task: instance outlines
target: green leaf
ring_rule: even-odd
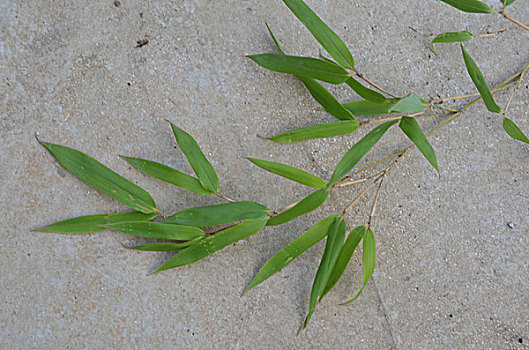
[[[486,4],[478,0],[440,0],[464,12],[473,13],[493,13],[494,11]]]
[[[139,170],[160,180],[167,182],[171,184],[201,195],[211,195],[212,192],[205,190],[198,179],[167,166],[156,162],[144,159],[138,158],[126,157],[122,156],[127,162]]]
[[[345,108],[349,110],[353,115],[358,116],[378,115],[385,114],[389,113],[389,108],[393,105],[388,102],[381,103],[377,103],[361,100],[363,101],[355,101],[342,104]]]
[[[265,23],[270,35],[276,46],[278,50],[281,54],[284,54],[284,52],[281,47],[278,41],[273,33],[271,29],[267,23]]]
[[[338,282],[350,261],[350,260],[360,241],[361,241],[365,234],[367,227],[364,225],[356,228],[350,233],[341,250],[335,265],[328,282],[325,288],[324,295],[326,295],[335,285]]]
[[[154,252],[179,250],[187,247],[202,239],[202,236],[195,239],[187,242],[179,243],[153,243],[144,245],[132,246],[125,246],[125,248],[130,249],[142,251],[150,251]]]
[[[346,80],[346,84],[361,97],[368,101],[376,103],[386,102],[386,97],[379,93],[373,90],[366,87],[353,78],[352,77]]]
[[[466,31],[461,31],[459,32],[448,32],[440,34],[435,37],[430,44],[430,47],[431,51],[435,53],[434,47],[433,43],[444,43],[463,42],[467,41],[473,38],[473,36],[470,32]]]
[[[300,216],[310,212],[314,210],[323,204],[326,200],[329,194],[329,193],[325,188],[316,191],[310,194],[295,205],[291,208],[277,215],[271,217],[268,222],[266,226],[273,226],[282,224],[292,220]]]
[[[138,211],[145,213],[152,213],[156,211],[156,205],[150,194],[138,186],[114,172],[94,159],[79,151],[71,148],[55,144],[41,142],[42,145],[47,148],[59,163],[73,174],[100,191],[107,194],[121,202]]]
[[[316,189],[323,188],[327,185],[326,181],[316,176],[299,169],[281,163],[264,160],[253,158],[246,158],[251,162],[261,168],[265,170],[286,178],[291,180]]]
[[[295,129],[266,139],[273,141],[284,143],[289,143],[298,142],[310,139],[325,138],[343,135],[351,133],[357,130],[359,126],[359,122],[355,120],[350,120],[346,121],[342,121],[317,125]]]
[[[308,249],[323,239],[327,235],[329,228],[338,216],[329,216],[313,226],[302,235],[279,251],[270,259],[266,263],[259,271],[245,290],[244,294],[261,283],[283,268]]]
[[[217,205],[189,208],[181,211],[168,218],[163,222],[167,223],[194,226],[206,227],[207,226],[227,224],[245,220],[261,219],[267,217],[269,211],[264,205],[249,201],[242,201],[238,202],[226,203]]]
[[[337,63],[346,68],[354,69],[354,60],[351,53],[345,44],[338,35],[329,28],[302,0],[282,0],[296,16],[307,28],[328,53],[335,59]]]
[[[76,234],[82,234],[96,232],[106,230],[99,225],[101,225],[129,221],[147,221],[155,218],[156,214],[153,213],[147,214],[139,212],[125,212],[127,213],[106,214],[83,216],[70,219],[54,223],[34,230],[34,231]]]
[[[198,178],[204,189],[213,193],[219,193],[219,179],[214,169],[205,156],[196,141],[187,133],[173,124],[174,123],[170,123],[178,144]]]
[[[400,100],[394,104],[389,108],[389,112],[415,113],[423,111],[425,107],[421,99],[414,93],[410,93],[410,94]]]
[[[339,66],[322,60],[308,57],[302,57],[273,53],[267,53],[265,54],[252,55],[247,56],[261,66],[270,70],[278,72],[303,76],[326,82],[333,84],[341,84],[349,78],[349,73]]]
[[[205,234],[203,230],[197,227],[180,225],[155,222],[124,222],[112,224],[103,225],[105,228],[126,233],[134,236],[158,239],[162,239],[184,241],[192,240],[198,237],[203,237]]]
[[[380,139],[392,125],[393,125],[398,121],[389,121],[378,126],[371,131],[363,138],[352,147],[349,150],[343,157],[338,164],[335,169],[331,179],[328,185],[330,187],[334,185],[350,172],[353,168],[365,155]]]
[[[505,131],[506,131],[508,135],[517,140],[527,143],[529,143],[529,139],[513,121],[505,117],[504,116],[503,123],[503,127]]]
[[[346,224],[342,216],[336,218],[329,230],[326,243],[325,249],[318,269],[314,280],[309,303],[309,310],[303,325],[301,329],[305,329],[317,305],[320,301],[324,294],[325,289],[327,285],[343,245],[346,232]]]
[[[375,267],[376,259],[375,242],[375,238],[372,230],[368,229],[364,236],[363,241],[363,285],[359,292],[351,299],[341,304],[341,305],[345,305],[350,303],[354,301],[361,294],[372,275],[374,271]]]
[[[475,62],[465,49],[461,43],[461,48],[466,67],[469,74],[473,82],[477,88],[487,108],[490,112],[497,113],[501,113],[501,108],[496,104],[494,100],[491,92],[479,68]]]
[[[399,125],[400,129],[406,134],[428,161],[435,169],[439,174],[438,163],[435,152],[433,148],[422,131],[418,123],[415,118],[403,116]]]
[[[244,222],[219,232],[212,236],[207,237],[195,243],[177,254],[153,273],[156,273],[173,268],[190,264],[209,256],[216,252],[233,243],[250,236],[260,231],[265,226],[267,219],[258,219]]]
[[[307,77],[299,76],[299,78],[305,86],[309,92],[314,98],[325,110],[336,118],[340,120],[354,120],[353,114],[341,105],[331,93],[324,87],[315,80]]]
[[[514,0],[502,0],[502,5],[503,3],[504,7],[508,6],[516,1]]]

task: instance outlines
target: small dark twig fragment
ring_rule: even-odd
[[[149,42],[149,40],[147,39],[137,40],[137,46],[136,44],[135,48],[140,48],[148,44]]]

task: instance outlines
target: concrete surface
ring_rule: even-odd
[[[173,139],[166,118],[191,132],[206,152],[220,175],[222,191],[233,198],[260,201],[274,209],[301,198],[308,190],[255,168],[242,157],[253,156],[289,163],[328,179],[339,158],[365,131],[350,136],[291,145],[275,145],[255,137],[333,120],[322,112],[295,78],[264,71],[243,56],[247,54],[274,51],[264,24],[268,21],[288,53],[318,55],[318,44],[279,0],[209,1],[122,1],[118,8],[109,0],[86,1],[0,0],[0,98],[0,224],[0,349],[218,348],[527,349],[529,337],[529,147],[506,137],[499,119],[479,104],[430,139],[440,160],[441,180],[417,151],[413,151],[386,181],[374,226],[377,239],[377,271],[363,295],[348,308],[337,305],[361,285],[361,267],[358,255],[342,280],[318,308],[306,333],[295,335],[305,316],[312,280],[324,244],[314,247],[270,280],[241,298],[241,292],[268,258],[326,214],[339,212],[358,189],[333,193],[329,202],[319,211],[282,226],[270,228],[199,263],[152,276],[145,275],[168,258],[168,254],[129,252],[119,243],[136,241],[125,235],[111,232],[82,236],[36,233],[29,230],[55,221],[86,214],[122,211],[128,208],[95,191],[59,167],[32,135],[38,131],[43,139],[81,149],[147,189],[165,211],[219,202],[177,189],[138,173],[117,157],[121,154],[139,156],[190,170]],[[466,29],[477,34],[511,25],[499,16],[462,14],[439,1],[310,0],[309,4],[342,36],[354,53],[359,71],[400,96],[415,91],[426,99],[475,91],[462,63],[458,45],[439,45],[435,57],[426,47],[436,33]],[[466,45],[490,83],[497,83],[521,69],[529,59],[527,34],[518,29],[490,39],[474,40]],[[526,80],[512,103],[510,117],[529,133],[529,88]],[[395,128],[361,164],[376,160],[409,144]],[[365,221],[370,199],[361,203],[348,217],[349,226]],[[529,22],[528,1],[518,0],[510,12],[525,23]],[[343,102],[357,97],[345,89],[333,89]],[[136,41],[148,38],[150,44],[135,49]],[[497,98],[503,106],[509,94],[501,92]]]

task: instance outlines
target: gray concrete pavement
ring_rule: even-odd
[[[136,241],[123,234],[105,232],[81,237],[30,232],[39,226],[75,216],[127,210],[123,206],[66,173],[32,137],[37,131],[44,140],[79,148],[148,190],[166,211],[218,202],[165,185],[130,168],[118,155],[132,155],[156,160],[186,171],[190,170],[172,137],[166,117],[195,136],[219,173],[222,191],[236,199],[257,201],[276,209],[306,195],[306,189],[255,168],[242,157],[253,156],[292,164],[328,179],[342,154],[366,131],[339,138],[278,146],[255,137],[333,120],[322,112],[296,79],[260,69],[244,55],[274,51],[264,24],[268,21],[287,52],[316,56],[318,44],[279,0],[265,1],[141,1],[123,0],[118,8],[111,0],[85,1],[1,0],[0,5],[0,92],[1,100],[0,131],[0,349],[115,348],[214,348],[523,349],[529,345],[529,147],[506,137],[499,118],[478,104],[449,126],[430,137],[441,165],[441,180],[417,151],[413,151],[386,180],[374,225],[377,241],[377,267],[374,279],[355,303],[344,308],[337,304],[361,286],[361,264],[357,256],[339,284],[319,306],[306,333],[295,335],[305,316],[313,277],[324,245],[317,245],[262,285],[241,298],[241,292],[268,258],[325,215],[339,212],[355,194],[356,188],[333,194],[323,209],[282,226],[268,229],[191,266],[146,276],[170,255],[127,251],[119,243]],[[499,16],[464,15],[439,1],[357,1],[329,0],[308,2],[345,40],[354,54],[359,71],[400,96],[413,91],[427,99],[473,92],[457,44],[438,46],[436,57],[426,47],[436,33],[466,29],[477,34],[511,25]],[[465,45],[493,85],[522,69],[529,59],[528,34],[517,29],[489,39],[475,40]],[[396,128],[364,159],[363,166],[409,144]],[[525,80],[511,107],[510,117],[529,132],[529,89]],[[529,21],[528,1],[518,0],[510,12],[525,23]],[[349,225],[366,220],[368,200],[348,215]],[[357,98],[344,88],[332,90],[344,101]],[[148,39],[149,44],[135,49],[137,40]],[[503,106],[509,94],[500,92],[498,99]]]

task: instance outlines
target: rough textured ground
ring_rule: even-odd
[[[187,130],[198,140],[220,175],[222,191],[233,198],[259,201],[274,209],[301,198],[308,191],[251,166],[243,157],[252,156],[289,163],[328,179],[337,160],[363,134],[291,145],[275,145],[255,137],[333,120],[321,111],[296,79],[262,70],[244,55],[274,51],[264,24],[268,21],[288,53],[318,55],[318,45],[280,1],[160,1],[121,0],[119,8],[110,0],[86,1],[0,0],[0,225],[0,347],[4,349],[35,348],[207,348],[522,349],[529,345],[529,147],[506,137],[500,119],[478,104],[449,126],[430,137],[442,167],[440,179],[417,151],[413,151],[386,180],[374,226],[377,239],[377,269],[374,279],[356,302],[344,308],[337,304],[361,286],[361,265],[357,256],[342,280],[318,308],[306,333],[295,336],[306,311],[311,284],[324,245],[317,245],[270,280],[241,298],[242,290],[269,257],[325,215],[341,210],[358,189],[336,192],[323,209],[282,226],[271,228],[194,265],[151,276],[145,275],[168,258],[167,254],[131,252],[120,245],[135,240],[123,234],[107,232],[79,237],[30,232],[41,225],[80,215],[127,210],[123,205],[95,191],[62,169],[32,136],[37,131],[44,140],[79,148],[149,190],[164,211],[219,202],[173,188],[131,169],[118,155],[132,155],[153,159],[184,170],[191,170],[173,140],[166,118]],[[415,90],[425,99],[474,92],[457,45],[439,45],[437,57],[426,47],[436,33],[466,29],[477,34],[511,25],[499,16],[462,14],[439,1],[374,1],[313,0],[308,3],[348,42],[361,72],[401,96]],[[529,60],[528,35],[518,29],[490,39],[472,40],[466,46],[492,85],[519,71]],[[529,90],[525,81],[511,106],[510,117],[529,132]],[[396,128],[364,159],[364,165],[409,144]],[[529,22],[528,1],[518,0],[510,12],[525,23]],[[367,200],[347,216],[350,225],[365,220]],[[358,98],[344,88],[334,91],[344,101]],[[136,41],[147,38],[150,44],[136,49]],[[500,92],[497,97],[503,106],[509,94]]]

